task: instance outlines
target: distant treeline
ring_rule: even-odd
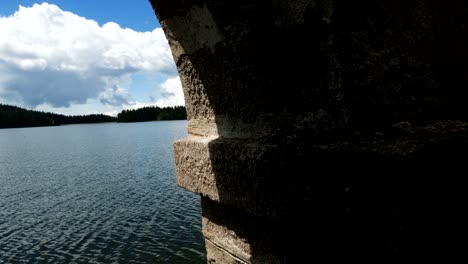
[[[117,118],[118,122],[141,122],[145,121],[168,120],[186,120],[187,118],[186,108],[184,106],[166,107],[161,108],[156,106],[146,107],[134,110],[124,110],[118,114]]]
[[[101,114],[67,116],[59,114],[24,109],[19,107],[1,104],[0,105],[0,128],[38,127],[39,126],[54,126],[72,124],[97,123],[108,122],[136,122],[162,120],[183,120],[187,119],[186,110],[184,106],[166,107],[161,108],[156,106],[152,107],[146,107],[134,110],[124,110],[118,114],[118,118]]]
[[[13,128],[26,127],[49,126],[54,126],[70,124],[95,123],[110,122],[115,122],[117,118],[101,114],[83,115],[67,116],[59,114],[24,109],[19,107],[0,104],[0,128]]]

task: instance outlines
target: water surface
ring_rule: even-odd
[[[186,121],[161,121],[153,122],[119,124],[115,123],[32,128],[0,129],[0,263],[206,263],[204,244],[201,232],[201,211],[199,197],[176,186],[175,180],[172,142],[186,135]]]

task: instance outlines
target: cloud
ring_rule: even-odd
[[[156,102],[157,105],[161,107],[179,105],[185,105],[184,100],[184,96],[179,76],[175,76],[177,77],[170,78],[160,85],[160,93],[162,98],[158,99]]]
[[[168,95],[165,102],[179,102],[181,90],[180,85],[175,83],[177,73],[167,41],[161,28],[157,28],[151,32],[137,32],[131,29],[121,28],[118,24],[110,22],[101,26],[96,22],[62,10],[55,5],[44,3],[26,7],[21,7],[12,16],[0,17],[0,98],[32,108],[42,105],[49,105],[53,107],[69,107],[70,105],[83,104],[92,99],[98,99],[102,104],[114,106],[132,104],[132,98],[128,91],[130,76],[135,73],[152,74],[160,74],[167,76],[167,80],[161,87]],[[180,92],[173,90],[179,85]]]

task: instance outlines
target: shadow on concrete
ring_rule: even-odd
[[[466,126],[462,124],[445,126],[433,130],[431,124],[440,120],[466,120],[467,76],[466,26],[468,17],[462,1],[454,1],[449,4],[439,1],[381,1],[267,1],[152,1],[163,23],[185,51],[194,50],[193,43],[203,41],[204,36],[192,41],[185,38],[188,25],[196,29],[198,25],[171,20],[175,15],[184,18],[192,6],[207,9],[216,23],[216,33],[224,38],[212,48],[202,47],[191,53],[184,54],[177,62],[180,71],[203,85],[189,88],[188,100],[195,103],[189,115],[194,118],[210,118],[199,109],[210,108],[216,120],[220,137],[209,143],[209,152],[219,198],[219,203],[203,197],[203,214],[212,221],[231,230],[250,245],[251,263],[273,263],[266,256],[273,252],[281,263],[337,263],[353,261],[395,262],[403,260],[460,255],[460,247],[453,238],[466,233],[461,220],[465,197],[459,174],[443,166],[440,172],[431,170],[450,157],[454,161],[467,156]],[[245,125],[252,127],[245,137],[236,133],[236,127]],[[394,127],[404,120],[409,128]],[[201,105],[200,97],[208,104]]]

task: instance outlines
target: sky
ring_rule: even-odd
[[[179,77],[167,41],[148,0],[66,0],[32,1],[0,0],[0,103],[19,106],[24,108],[70,115],[80,115],[101,113],[115,115],[124,109],[134,109],[145,106],[163,106],[185,105]]]

